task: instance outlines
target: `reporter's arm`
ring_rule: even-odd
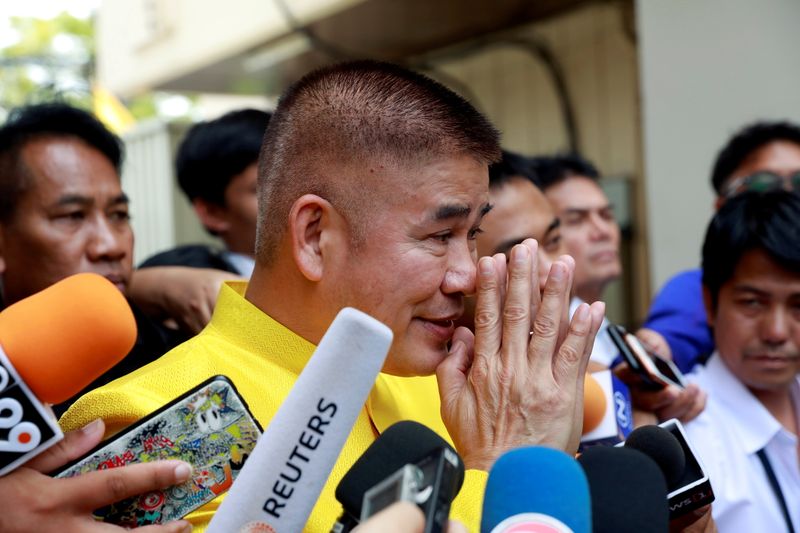
[[[160,266],[139,269],[134,271],[128,289],[128,295],[134,303],[155,320],[173,319],[180,329],[193,334],[198,333],[210,320],[222,282],[243,278],[229,272],[215,269],[173,266]]]

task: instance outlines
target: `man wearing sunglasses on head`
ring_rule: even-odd
[[[745,127],[735,134],[719,152],[712,170],[711,183],[717,195],[715,206],[718,210],[728,199],[747,191],[764,192],[781,189],[800,191],[800,126],[789,122],[759,122]],[[675,363],[686,373],[698,363],[704,362],[715,348],[702,300],[701,268],[678,273],[667,282],[653,301],[645,326],[660,333],[669,343]]]

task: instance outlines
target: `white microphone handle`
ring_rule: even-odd
[[[231,533],[247,531],[270,531],[263,526],[269,526],[278,533],[297,533],[301,532],[382,367],[392,341],[392,332],[388,327],[366,314],[351,308],[344,308],[335,318],[289,394],[264,432],[231,489],[209,524],[208,533]]]

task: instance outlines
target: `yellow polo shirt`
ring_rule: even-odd
[[[105,420],[107,435],[113,434],[159,408],[211,376],[222,374],[231,379],[263,427],[268,425],[316,347],[292,332],[255,307],[244,298],[245,282],[229,282],[223,286],[210,323],[200,334],[175,348],[154,362],[101,388],[92,391],[73,404],[59,422],[65,431],[77,429],[97,418]],[[440,416],[440,405],[435,377],[403,378],[380,374],[348,438],[305,528],[310,533],[328,533],[342,510],[334,495],[335,488],[342,477],[379,434],[394,423],[403,420],[414,420],[424,424],[452,443]],[[461,521],[472,531],[479,531],[480,514],[487,473],[470,469],[466,474],[464,485],[453,505],[451,516]],[[197,531],[203,531],[222,499],[223,495],[188,516]]]

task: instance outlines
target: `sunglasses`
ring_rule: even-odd
[[[800,191],[800,170],[788,175],[782,176],[769,171],[760,171],[750,175],[734,179],[723,189],[722,194],[723,198],[730,198],[744,192],[764,192],[781,189],[793,191]]]

